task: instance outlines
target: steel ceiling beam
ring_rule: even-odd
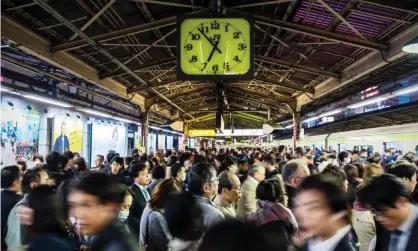
[[[374,42],[359,39],[347,36],[333,32],[330,32],[315,28],[304,25],[296,24],[298,23],[288,22],[284,21],[259,15],[254,15],[256,22],[263,25],[290,30],[294,32],[301,33],[334,41],[353,46],[374,50],[388,50],[389,47],[386,45]],[[249,15],[247,13],[231,9],[229,9],[229,12],[234,13],[245,15]]]
[[[339,79],[341,78],[341,75],[336,73],[323,70],[307,66],[301,65],[283,60],[275,58],[268,57],[260,55],[255,55],[255,59],[263,62],[267,62],[276,64],[292,68],[314,74],[319,75],[331,77]]]
[[[245,93],[249,95],[256,95],[263,98],[270,99],[276,101],[281,101],[279,100],[285,101],[291,99],[291,96],[287,95],[280,96],[276,96],[271,93],[255,90],[249,88],[245,88],[237,86],[224,86],[226,87],[225,90],[229,90],[232,89],[240,91]]]
[[[264,2],[249,4],[245,4],[229,7],[232,8],[236,9],[243,8],[255,7],[262,6],[276,4],[278,4],[286,2],[290,2],[292,0],[277,0],[275,1]]]
[[[299,91],[313,94],[313,90],[312,89],[308,89],[300,86],[288,84],[289,83],[280,82],[276,81],[276,80],[259,76],[257,76],[256,75],[255,80],[259,81],[273,84],[282,87],[294,90],[295,91]]]
[[[131,1],[146,3],[161,5],[176,7],[184,8],[199,9],[203,10],[208,8],[206,8],[199,6],[189,5],[176,3],[170,2],[161,1],[149,0],[133,0]]]
[[[176,17],[171,17],[162,19],[151,22],[133,26],[117,30],[94,36],[91,37],[91,39],[98,42],[102,42],[120,38],[125,36],[132,35],[149,31],[158,28],[175,25],[176,23]],[[82,39],[78,40],[56,45],[51,47],[51,52],[66,51],[84,47],[89,45],[89,43]]]
[[[140,65],[134,66],[130,69],[135,72],[139,70],[143,70],[149,68],[166,64],[176,62],[176,57],[171,57],[156,61],[151,61]],[[123,71],[118,71],[113,73],[111,72],[107,73],[103,73],[101,76],[102,79],[110,77],[116,77],[126,75],[127,73]]]
[[[113,61],[121,68],[127,72],[133,77],[144,84],[148,86],[149,84],[132,71],[124,64],[114,57],[107,51],[100,47],[100,44],[92,39],[66,19],[58,12],[47,3],[43,0],[34,0],[38,5],[51,14],[60,21],[65,23],[68,28],[75,32],[98,51]],[[167,98],[152,87],[151,86],[151,90],[159,96],[168,102],[180,111],[184,113],[190,117],[194,119],[194,117],[186,112],[180,107]]]

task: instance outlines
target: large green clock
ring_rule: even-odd
[[[211,81],[252,79],[254,70],[253,64],[254,58],[253,53],[253,23],[251,19],[239,17],[213,16],[207,16],[205,17],[180,17],[178,18],[177,71],[177,78],[180,80],[213,80]]]

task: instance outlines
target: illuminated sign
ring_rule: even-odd
[[[379,94],[378,86],[375,86],[368,88],[360,92],[362,93],[361,98],[362,100],[365,99],[376,96]]]
[[[189,136],[198,137],[205,137],[226,136],[262,136],[263,134],[263,130],[261,129],[235,129],[233,133],[232,134],[232,130],[224,130],[223,133],[217,133],[216,134],[214,130],[189,130]]]

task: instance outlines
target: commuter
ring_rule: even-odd
[[[128,169],[129,171],[129,168],[133,160],[133,158],[131,157],[125,157],[124,160],[124,165],[127,171]]]
[[[363,182],[362,178],[361,180],[360,177],[359,172],[356,165],[351,164],[349,164],[345,166],[344,170],[347,176],[348,185],[347,194],[349,205],[352,207],[355,200],[355,193],[357,186]]]
[[[124,165],[124,159],[121,157],[115,156],[111,161],[111,167],[108,172],[108,173],[110,176],[116,183],[130,185],[125,183],[127,183],[126,175],[127,177],[128,175],[128,171],[125,170]]]
[[[407,153],[403,156],[403,160],[405,160],[411,163],[414,163],[417,159],[416,153],[413,152],[409,152]]]
[[[69,173],[64,173],[63,170],[67,163],[67,158],[57,152],[52,152],[46,156],[46,164],[47,164],[46,168],[47,168],[46,172],[48,173],[51,184],[55,184],[56,188],[57,187],[61,184],[61,182],[72,177]]]
[[[130,214],[130,209],[133,203],[133,198],[135,195],[127,186],[123,185],[120,184],[120,187],[125,193],[123,201],[119,206],[119,210],[118,219],[124,226],[127,232],[131,234],[133,232],[130,228],[130,226],[128,223],[128,218]]]
[[[194,165],[193,166],[188,176],[189,182],[189,191],[195,196],[197,204],[201,207],[204,219],[204,225],[205,231],[208,231],[209,229],[223,220],[224,220],[224,216],[215,206],[212,201],[216,195],[218,188],[219,181],[216,175],[216,172],[214,167],[207,163],[199,163]]]
[[[407,184],[412,194],[417,184],[417,169],[414,165],[409,162],[405,160],[400,160],[402,161],[397,161],[393,163],[393,164],[387,171],[388,173],[396,176],[404,180]]]
[[[21,194],[21,176],[19,168],[16,166],[7,166],[1,169],[1,193],[0,191],[1,197],[1,226],[2,250],[6,250],[7,248],[5,244],[5,240],[7,231],[7,220],[12,209],[22,198]]]
[[[236,203],[240,200],[241,196],[241,185],[240,181],[238,177],[235,173],[228,171],[224,171],[218,176],[219,182],[218,189],[218,193],[214,201],[215,206],[222,212],[226,219],[232,219],[236,218],[236,211],[234,205]]]
[[[183,191],[186,191],[187,189],[185,182],[187,178],[186,170],[185,169],[180,163],[176,163],[176,164],[172,166],[170,170],[171,172],[171,177],[176,180],[180,183],[182,188],[183,188]]]
[[[375,164],[381,166],[382,166],[382,161],[380,157],[378,156],[373,156],[369,158],[368,158],[366,163],[369,164]]]
[[[361,151],[360,151],[358,160],[361,165],[365,166],[368,158],[368,151],[365,149],[361,149]]]
[[[284,157],[288,152],[288,151],[287,147],[283,145],[279,145],[278,150],[278,155],[282,158],[280,159],[284,159]]]
[[[258,184],[265,179],[265,175],[266,171],[264,167],[260,165],[255,165],[249,170],[247,179],[243,182],[242,187],[242,196],[239,202],[237,213],[237,218],[244,220],[248,215],[257,210],[256,201],[256,189]]]
[[[140,223],[140,244],[148,251],[166,251],[171,235],[168,229],[167,223],[164,217],[163,213],[167,202],[169,198],[172,194],[181,192],[182,190],[180,183],[173,179],[168,179],[170,180],[165,180],[158,184],[151,198],[149,203],[145,209],[142,215]]]
[[[380,223],[383,227],[381,231],[377,230],[377,237],[375,250],[402,251],[413,251],[418,250],[418,225],[418,207],[414,205],[409,201],[410,189],[404,180],[390,174],[383,174],[372,179],[362,190],[359,195],[360,202],[370,207],[376,216],[376,221]]]
[[[135,237],[138,243],[139,241],[140,221],[143,211],[151,197],[148,191],[147,187],[150,182],[150,178],[149,175],[148,170],[144,164],[136,164],[130,167],[130,176],[133,178],[134,182],[130,187],[131,191],[135,194],[133,204],[130,210],[130,214],[128,220],[129,225],[133,232],[132,233]]]
[[[105,250],[120,251],[133,251],[138,249],[138,245],[133,240],[124,227],[117,218],[119,212],[118,208],[123,202],[126,192],[121,189],[119,185],[115,182],[107,175],[99,172],[89,173],[89,174],[76,182],[69,196],[68,202],[75,214],[80,225],[81,232],[88,236],[89,251],[101,251]]]
[[[73,160],[74,160],[81,157],[80,153],[76,152],[73,152],[74,157]]]
[[[354,152],[353,150],[351,154],[352,162],[353,163],[358,163],[359,159],[359,152],[358,150],[354,150]]]
[[[394,157],[391,150],[390,149],[386,149],[384,153],[381,158],[382,160],[382,166],[385,167],[389,164],[394,161]]]
[[[160,165],[154,167],[151,173],[151,184],[148,185],[148,190],[151,195],[155,188],[155,187],[165,179],[166,175],[164,167]]]
[[[68,160],[66,167],[65,165],[63,169],[66,170],[73,168],[73,164],[74,156],[73,152],[72,152],[68,150],[69,151],[64,151],[62,155],[67,158],[67,162]]]
[[[88,172],[89,172],[87,165],[84,158],[81,157],[76,159],[73,162],[73,166],[74,178],[79,180],[80,176],[84,175]]]
[[[334,183],[325,180],[322,175],[314,175],[307,177],[300,185],[294,203],[294,207],[293,211],[299,224],[299,226],[311,236],[307,241],[303,250],[310,251],[318,250],[329,251],[348,251],[357,250],[350,240],[350,234],[351,228],[349,218],[349,209],[344,192]]]
[[[21,183],[22,191],[24,196],[11,210],[9,215],[7,219],[7,234],[5,240],[8,248],[10,249],[19,247],[28,243],[28,233],[29,233],[27,225],[21,224],[19,216],[19,212],[22,207],[28,207],[28,193],[32,190],[40,185],[45,185],[48,181],[48,174],[43,170],[38,167],[36,168],[30,169],[23,175]],[[2,200],[6,199],[2,197]]]
[[[66,228],[67,226],[64,222],[62,211],[57,195],[54,191],[54,189],[47,185],[40,185],[32,190],[27,197],[28,203],[28,208],[30,208],[32,212],[32,223],[30,227],[32,239],[29,241],[27,251],[40,251],[49,250],[60,251],[77,250],[80,246],[80,244],[71,231]]]
[[[20,159],[16,161],[16,165],[17,165],[22,176],[26,171],[27,169],[27,164],[25,160]]]
[[[322,177],[327,181],[331,182],[335,184],[339,187],[342,188],[340,189],[346,193],[347,193],[348,189],[348,184],[347,175],[344,171],[344,170],[338,167],[332,165],[328,165],[321,174]],[[347,199],[348,201],[348,196]]]
[[[380,175],[384,173],[384,172],[383,168],[379,165],[375,164],[368,164],[365,169],[364,174],[364,182],[367,182],[372,178],[377,175]]]
[[[197,198],[188,192],[172,195],[166,205],[167,205],[164,211],[164,215],[166,219],[168,228],[172,238],[169,242],[168,246],[168,250],[173,251],[196,251],[199,246],[200,242],[205,230],[202,208],[197,202]]]
[[[102,155],[97,155],[95,159],[95,166],[96,164],[95,171],[97,171],[107,173],[109,172],[105,165],[104,164],[104,156]]]
[[[245,251],[264,250],[262,251],[287,250],[287,245],[275,246],[271,245],[272,243],[268,241],[260,230],[254,226],[237,221],[228,221],[220,224],[208,232],[203,238],[201,245],[198,250],[201,251],[229,251],[234,250]],[[276,240],[279,236],[275,236]]]
[[[240,180],[241,184],[243,183],[248,176],[249,165],[247,160],[241,160],[237,162],[238,170],[238,176]]]
[[[314,163],[306,157],[306,152],[304,148],[302,147],[296,147],[295,150],[294,154],[295,158],[295,159],[299,159],[303,160],[306,164],[307,165]]]
[[[218,171],[218,175],[224,171],[230,171],[234,173],[238,173],[238,170],[237,161],[235,157],[228,157],[224,159],[221,166]]]
[[[295,196],[296,192],[296,190],[304,179],[308,176],[310,175],[309,169],[308,169],[306,164],[303,160],[297,159],[295,160],[289,161],[284,167],[283,169],[282,176],[284,183],[285,183],[286,193],[288,197],[288,206],[291,210],[293,205],[293,200]]]
[[[40,164],[44,163],[44,158],[41,154],[37,153],[34,153],[32,157],[32,168],[36,167],[39,163]]]
[[[107,161],[104,165],[106,170],[111,170],[111,166],[112,162],[111,162],[114,157],[116,157],[115,154],[115,152],[113,151],[109,151],[107,155],[106,156],[106,161]]]
[[[275,161],[272,155],[267,155],[263,157],[264,165],[264,166],[266,170],[266,179],[275,178],[281,177],[280,176],[279,170],[277,169]]]
[[[254,165],[262,165],[263,163],[263,157],[261,152],[257,151],[258,152],[255,152],[252,158],[253,158],[254,162],[251,166]]]
[[[338,154],[338,159],[340,163],[340,168],[344,169],[347,164],[351,163],[351,160],[350,153],[346,151],[343,151]]]
[[[298,230],[298,226],[295,218],[292,212],[287,207],[287,199],[283,182],[281,179],[270,179],[262,181],[258,184],[256,192],[257,202],[257,211],[250,214],[246,219],[248,222],[252,222],[259,226],[273,222],[277,222],[280,226],[284,226],[287,231],[289,236],[295,236]]]
[[[318,161],[319,163],[317,169],[318,169],[318,173],[321,173],[325,168],[327,166],[330,164],[330,160],[328,160],[328,159],[324,157],[320,157]]]
[[[191,153],[185,152],[181,154],[179,158],[179,163],[185,168],[187,176],[188,176],[189,173],[192,166],[192,155],[190,154]],[[186,180],[185,183],[188,184],[188,180]]]

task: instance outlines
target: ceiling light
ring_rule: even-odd
[[[3,88],[2,87],[1,92],[5,92],[11,94],[18,95],[22,95],[18,92],[14,91]]]
[[[286,126],[285,129],[293,128],[293,124]]]
[[[62,102],[55,100],[43,97],[33,95],[29,94],[25,95],[23,95],[23,97],[34,100],[39,101],[41,102],[50,104],[62,107],[64,107],[68,108],[73,107],[73,105]]]
[[[394,92],[394,95],[402,95],[417,91],[418,91],[418,85],[414,85],[416,86],[412,86],[408,88],[402,89],[398,91]]]
[[[364,101],[347,106],[347,108],[352,109],[364,106],[378,102],[380,102],[390,98],[392,96],[390,95],[385,95],[383,96],[382,96],[374,98]]]
[[[112,116],[108,114],[92,110],[88,109],[80,108],[82,109],[78,109],[76,110],[82,111],[86,113],[99,116],[108,118],[112,118]]]
[[[343,111],[345,109],[339,108],[341,109],[338,109],[324,113],[317,116],[312,117],[302,121],[302,123],[313,121],[323,117],[325,117],[339,113]]]
[[[418,53],[418,37],[416,37],[410,41],[403,46],[402,51],[409,53]]]

